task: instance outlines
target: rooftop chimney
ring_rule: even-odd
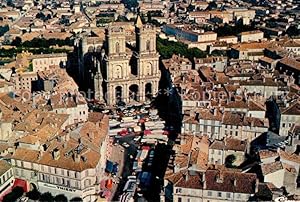
[[[220,171],[219,175],[218,173],[216,177],[216,182],[219,183],[223,183],[223,176]]]
[[[80,154],[77,154],[76,151],[73,155],[73,158],[76,163],[79,163],[81,158]]]
[[[55,148],[52,153],[52,156],[54,160],[58,160],[60,157],[60,153],[59,149]]]
[[[65,136],[65,140],[66,142],[70,140],[70,135],[68,131],[67,132]]]
[[[185,174],[184,178],[185,176],[185,181],[188,181],[189,179],[189,174],[187,174],[189,173]]]
[[[206,189],[206,185],[205,172],[203,172],[202,176],[202,180],[201,178],[203,185],[203,189]]]
[[[259,180],[260,179],[256,179],[255,186],[255,193],[257,193],[258,192]]]
[[[218,110],[215,108],[214,109],[214,116],[218,116],[217,115]]]
[[[237,181],[234,177],[233,184],[236,188],[237,182]]]
[[[89,133],[87,134],[89,138],[94,139],[94,132]]]

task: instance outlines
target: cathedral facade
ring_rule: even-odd
[[[105,29],[105,37],[103,41],[94,40],[90,43],[85,39],[82,40],[82,50],[80,74],[85,76],[84,77],[82,82],[89,83],[88,87],[94,91],[94,98],[100,102],[104,102],[109,105],[113,105],[121,101],[128,103],[135,101],[136,102],[143,102],[155,95],[158,90],[158,83],[160,78],[159,59],[159,55],[156,49],[156,29],[150,25],[143,25],[139,17],[138,16],[135,26],[135,43],[129,45],[126,40],[128,34],[124,27],[112,24]]]

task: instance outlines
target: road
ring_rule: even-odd
[[[127,177],[131,175],[132,175],[132,173],[133,159],[129,159],[131,154],[134,158],[135,156],[138,148],[136,144],[134,143],[133,138],[136,136],[134,135],[129,135],[119,139],[119,144],[121,145],[124,143],[130,144],[128,148],[124,148],[124,163],[122,173],[122,179],[118,185],[113,198],[112,197],[112,201],[118,201],[119,197],[123,192],[123,189],[127,180]]]

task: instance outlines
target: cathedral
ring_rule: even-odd
[[[125,27],[121,26],[117,23],[109,25],[105,30],[105,36],[101,39],[94,37],[83,37],[80,43],[79,69],[80,81],[93,91],[93,95],[95,100],[111,105],[116,104],[121,101],[126,103],[137,102],[143,102],[151,99],[157,93],[160,76],[159,61],[159,55],[156,49],[156,29],[150,25],[143,25],[139,15],[135,21],[134,33],[131,37],[127,32]],[[130,44],[127,40],[128,37],[134,38]]]

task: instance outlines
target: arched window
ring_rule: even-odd
[[[119,42],[116,42],[115,47],[116,54],[117,53],[121,52],[120,51],[120,47]]]
[[[149,39],[146,43],[146,51],[150,51],[150,42]]]

